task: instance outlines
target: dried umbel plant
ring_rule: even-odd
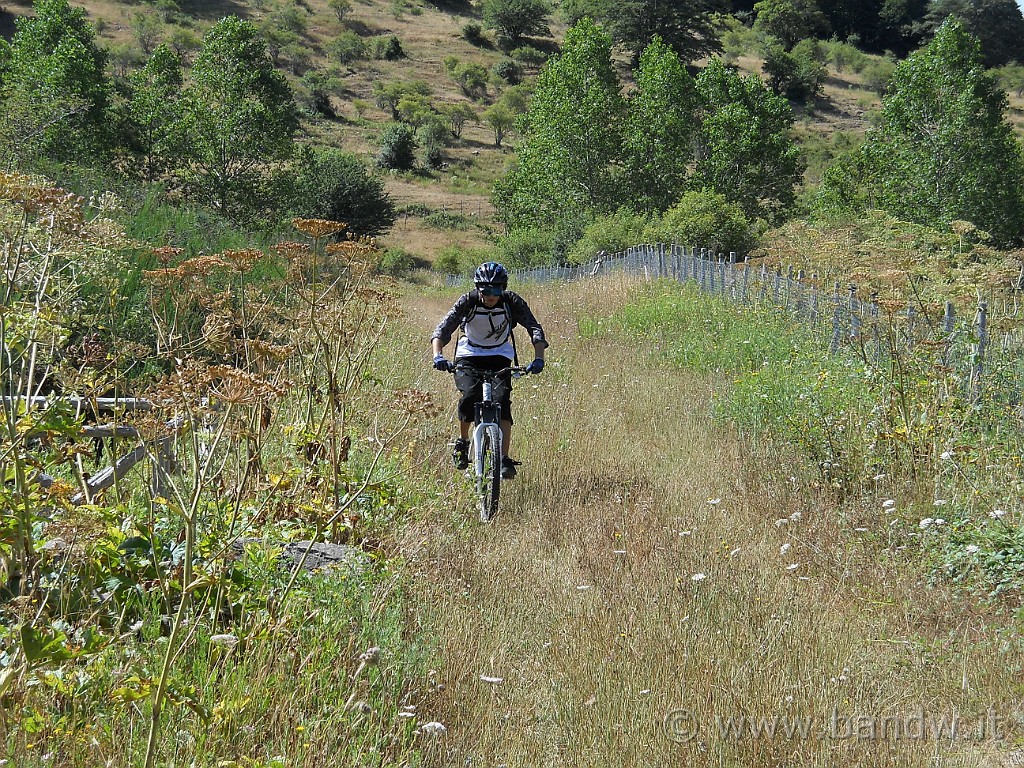
[[[292,222],[296,229],[314,239],[318,239],[343,232],[347,229],[348,225],[340,222],[321,219],[311,219],[295,218]]]

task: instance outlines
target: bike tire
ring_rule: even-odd
[[[500,494],[501,472],[500,441],[500,434],[497,427],[491,427],[484,430],[477,449],[476,463],[477,491],[479,506],[480,518],[482,522],[489,522],[497,512]]]

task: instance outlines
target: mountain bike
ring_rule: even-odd
[[[482,370],[464,362],[457,362],[453,371],[465,371],[479,378],[482,383],[482,399],[475,404],[474,415],[474,427],[471,435],[470,454],[475,477],[481,522],[489,522],[497,512],[501,485],[502,434],[500,426],[501,416],[501,405],[492,399],[493,384],[502,373],[510,372],[514,379],[527,374],[526,367],[510,367],[495,371]]]

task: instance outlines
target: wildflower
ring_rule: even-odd
[[[447,729],[441,722],[431,721],[420,726],[419,731],[421,733],[432,736],[438,736],[444,734]]]
[[[1006,510],[996,509],[989,513],[989,517],[993,519],[1002,519],[1006,514]]]
[[[940,526],[945,524],[946,522],[944,518],[937,518],[933,521],[936,526]]]
[[[789,522],[790,521],[786,518],[780,518],[775,521],[775,526],[777,527],[781,527]]]
[[[319,238],[328,235],[340,233],[347,228],[347,224],[339,222],[320,219],[309,219],[295,218],[292,222],[296,229],[309,236],[315,238]]]
[[[887,499],[882,503],[882,507],[887,510],[895,507],[896,503],[895,499]]]
[[[792,544],[788,542],[783,544],[780,548],[780,555],[785,555],[791,548]]]
[[[802,513],[798,511],[791,513],[788,519],[794,522],[799,521],[802,517]]]
[[[936,499],[933,503],[933,505],[937,507],[942,506],[944,506],[948,504],[948,500],[944,499]]]
[[[481,675],[480,678],[481,681],[491,684],[499,684],[503,682],[503,677],[494,677],[485,675]]]
[[[952,453],[948,451],[944,451],[939,457],[943,460],[951,460],[953,457]]]
[[[696,573],[691,576],[691,580],[694,582],[701,582],[707,578],[707,574],[702,572],[700,573]]]
[[[716,505],[720,504],[721,500],[720,498],[715,498],[713,499],[709,499],[708,498],[707,503],[711,505]]]
[[[971,544],[965,547],[965,552],[968,554],[972,554],[976,553],[980,550],[979,546]]]
[[[230,634],[218,634],[216,635],[212,635],[209,639],[210,645],[223,646],[229,648],[234,648],[239,643],[239,639],[237,636]]]
[[[934,522],[933,518],[927,517],[919,521],[919,526],[922,530],[926,529],[931,526]]]
[[[791,572],[796,570],[796,569],[800,567],[800,563],[792,563],[786,567],[786,570]]]

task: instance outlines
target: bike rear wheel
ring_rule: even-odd
[[[497,426],[491,426],[483,430],[477,445],[475,460],[475,465],[480,516],[481,522],[489,522],[497,512],[500,493],[501,473],[500,434]]]

